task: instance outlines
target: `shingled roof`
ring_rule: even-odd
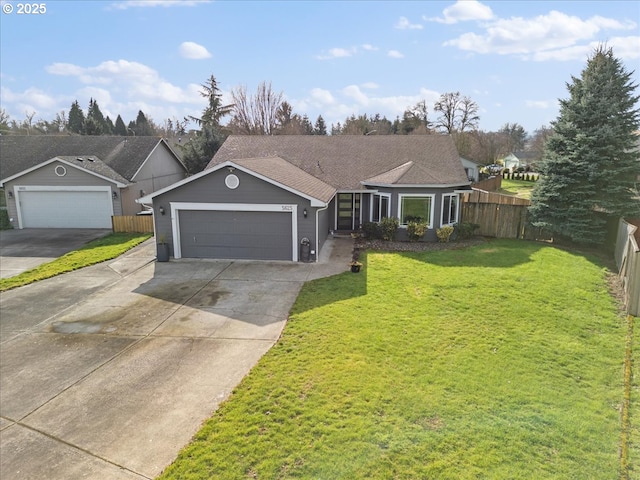
[[[115,136],[92,136],[66,135],[62,136],[42,135],[2,135],[0,139],[0,179],[5,179],[23,171],[34,167],[55,157],[98,157],[105,165],[122,177],[130,181],[159,143],[163,141],[160,137],[144,136],[129,137]]]
[[[247,169],[280,184],[285,185],[293,189],[311,197],[328,203],[336,193],[336,189],[279,157],[240,159],[233,161],[234,164]]]
[[[348,135],[330,136],[281,135],[277,136],[229,136],[206,168],[211,168],[223,162],[250,158],[257,159],[261,158],[278,157],[306,172],[310,175],[339,190],[362,190],[365,184],[375,185],[438,186],[458,186],[469,185],[469,181],[462,165],[455,144],[449,135],[420,135],[410,136],[392,135],[370,136],[352,136]]]

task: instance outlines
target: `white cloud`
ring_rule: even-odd
[[[403,30],[408,29],[423,29],[423,25],[419,24],[412,24],[406,17],[402,16],[401,16],[398,21],[394,24],[394,28]]]
[[[356,48],[353,47],[349,49],[341,48],[333,48],[328,51],[328,53],[316,56],[317,59],[324,60],[336,58],[340,58],[351,57],[356,52]]]
[[[536,61],[546,61],[553,60],[557,61],[580,60],[586,60],[601,43],[596,41],[585,44],[559,49],[537,52],[531,58]],[[627,37],[615,37],[607,41],[606,45],[612,48],[616,57],[622,59],[636,59],[640,58],[640,36],[631,36]]]
[[[372,45],[368,44],[363,44],[362,47],[363,50],[370,51],[377,51],[378,49],[378,48]]]
[[[430,112],[433,112],[433,105],[440,97],[440,93],[422,88],[414,95],[398,95],[394,96],[374,95],[362,89],[380,88],[377,84],[367,83],[360,85],[349,85],[333,92],[325,89],[315,88],[310,92],[310,96],[301,100],[291,100],[295,110],[299,110],[308,113],[313,119],[319,112],[328,124],[342,123],[348,116],[366,114],[373,115],[377,113],[392,121],[406,110],[422,100],[426,100]]]
[[[15,92],[2,86],[1,93],[3,104],[12,104],[17,106],[13,111],[32,112],[40,112],[40,111],[53,109],[57,103],[58,99],[37,88],[31,87],[21,92]]]
[[[605,29],[625,30],[635,28],[636,24],[629,21],[623,22],[598,16],[592,17],[586,20],[557,11],[552,11],[547,14],[532,18],[514,17],[483,22],[481,33],[468,32],[444,43],[445,46],[453,46],[463,50],[482,54],[495,53],[502,55],[517,55],[524,59],[545,60],[553,59],[558,60],[585,58],[585,50],[591,49],[591,44],[582,42],[595,40],[595,36]],[[615,40],[624,45],[625,41]]]
[[[204,59],[209,58],[213,55],[203,46],[193,42],[187,41],[181,44],[179,48],[180,55],[185,58],[190,59]]]
[[[166,8],[171,7],[191,7],[212,2],[212,0],[130,0],[126,1],[121,1],[115,2],[109,5],[109,9],[125,10],[131,8],[145,8],[162,7]]]
[[[453,24],[464,21],[475,21],[488,20],[492,19],[494,15],[490,7],[487,6],[476,0],[458,0],[455,4],[443,10],[443,17],[439,18],[431,18],[423,17],[424,20],[437,22],[447,24]]]
[[[387,54],[388,57],[395,58],[404,58],[404,55],[400,52],[396,50],[389,50]]]
[[[146,65],[121,59],[117,61],[106,61],[92,67],[83,67],[71,64],[57,63],[46,67],[46,71],[51,74],[75,77],[81,82],[91,87],[99,86],[104,87],[109,86],[114,92],[123,93],[129,97],[173,103],[179,103],[202,104],[202,99],[198,92],[200,87],[190,85],[185,88],[174,85],[160,77],[159,73]]]

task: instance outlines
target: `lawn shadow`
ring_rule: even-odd
[[[360,260],[363,264],[359,272],[355,273],[349,271],[338,274],[309,281],[304,284],[298,297],[291,311],[292,315],[328,305],[331,304],[356,298],[367,294],[368,272],[368,266],[366,260],[366,254],[360,255]]]

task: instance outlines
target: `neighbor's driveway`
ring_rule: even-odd
[[[26,229],[0,230],[0,278],[7,278],[18,274],[59,257],[70,251],[78,249],[88,242],[104,236],[112,232],[108,229],[35,229]]]
[[[153,240],[148,241],[121,258],[3,293],[0,298],[0,479],[63,479],[88,478],[137,479],[157,477],[257,361],[277,341],[298,291],[305,280],[345,271],[353,242],[349,239],[328,240],[327,251],[332,248],[331,259],[317,264],[180,260],[162,264],[153,262]]]

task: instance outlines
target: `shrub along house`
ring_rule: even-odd
[[[134,200],[186,177],[187,170],[166,141],[158,137],[146,137],[45,135],[15,136],[0,136],[0,186],[4,189],[8,215],[14,228],[112,228],[111,215],[136,215],[143,207]]]
[[[429,225],[424,240],[436,241],[436,228],[458,222],[459,193],[470,189],[470,183],[452,139],[444,135],[404,136],[229,136],[204,171],[142,198],[138,202],[153,206],[156,238],[167,239],[174,257],[299,260],[300,243],[309,241],[311,252],[319,252],[330,232],[353,232],[367,222],[378,222],[385,217],[398,217],[401,232],[411,218],[419,217]]]

